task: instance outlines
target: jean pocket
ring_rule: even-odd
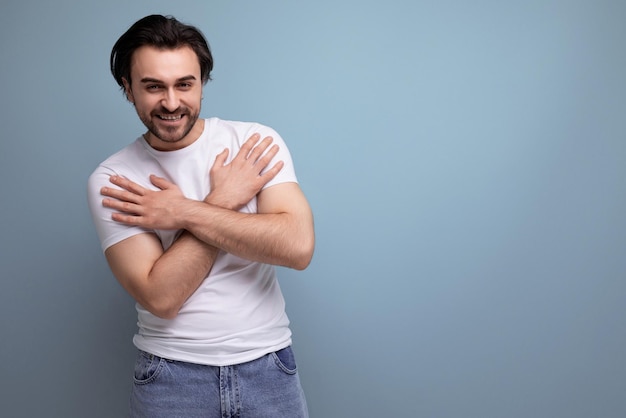
[[[165,366],[166,360],[158,356],[156,356],[140,350],[135,364],[134,375],[134,382],[137,384],[148,384],[155,380]]]
[[[293,351],[290,346],[285,348],[271,354],[277,366],[284,372],[291,375],[295,374],[297,371],[297,367]]]

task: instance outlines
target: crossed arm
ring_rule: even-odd
[[[167,318],[175,317],[183,304],[199,286],[208,274],[220,250],[255,261],[301,269],[306,268],[312,257],[314,245],[313,217],[305,197],[296,183],[283,183],[261,190],[282,168],[282,163],[278,163],[261,175],[277,152],[276,144],[264,155],[272,140],[268,137],[255,147],[260,138],[257,134],[246,142],[231,163],[225,164],[228,150],[218,156],[211,170],[211,193],[202,201],[187,199],[176,185],[156,176],[150,178],[159,191],[149,190],[127,179],[114,176],[109,180],[120,188],[104,187],[101,191],[104,206],[114,209],[113,221],[153,229],[180,229],[185,230],[165,252],[157,236],[149,233],[136,235],[108,248],[105,253],[113,273],[125,289],[144,307],[156,316]],[[258,214],[247,214],[236,211],[257,195]]]

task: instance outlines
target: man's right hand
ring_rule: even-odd
[[[267,136],[259,144],[260,134],[254,133],[242,146],[237,154],[230,163],[225,164],[230,150],[226,149],[217,156],[209,174],[211,191],[204,201],[226,209],[239,210],[258,194],[262,188],[278,174],[283,167],[284,163],[280,161],[263,173],[279,150],[278,144],[271,145],[274,138]]]

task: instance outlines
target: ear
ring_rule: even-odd
[[[133,105],[135,101],[132,92],[131,86],[130,84],[126,78],[122,78],[123,85],[124,87],[124,91],[127,98]]]

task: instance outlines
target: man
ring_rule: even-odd
[[[172,18],[153,14],[138,21],[116,42],[111,54],[111,72],[147,129],[147,133],[100,164],[88,180],[88,197],[90,209],[110,268],[122,286],[137,301],[138,331],[133,340],[139,350],[130,405],[132,417],[307,417],[306,405],[291,348],[291,332],[273,265],[304,269],[310,262],[314,248],[313,218],[308,204],[298,185],[289,152],[277,132],[259,124],[199,118],[203,87],[210,78],[213,62],[209,48],[201,32]]]

